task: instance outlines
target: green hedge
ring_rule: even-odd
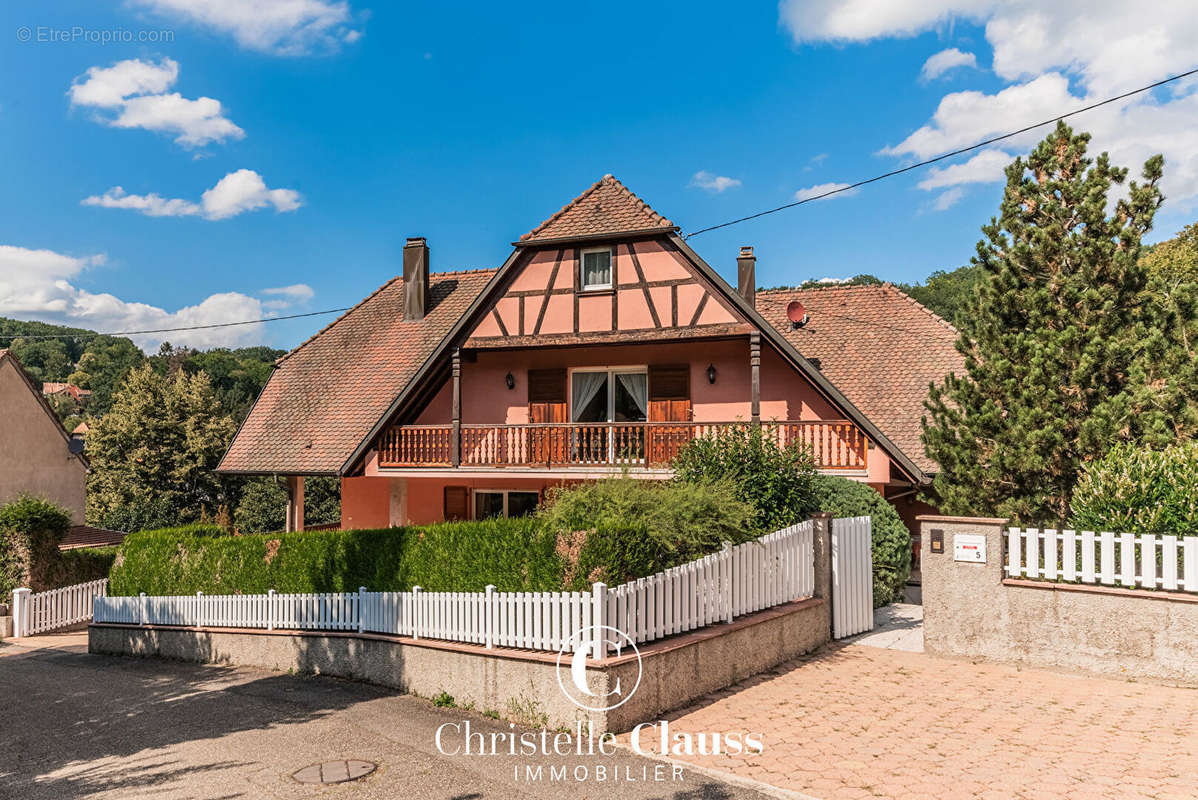
[[[110,595],[132,595],[143,591],[151,595],[263,593],[272,588],[279,592],[352,592],[363,586],[376,591],[403,591],[417,584],[429,591],[480,591],[490,582],[501,591],[535,591],[560,589],[563,565],[555,550],[555,538],[533,519],[491,520],[376,530],[330,531],[214,537],[208,530],[174,529],[133,533],[125,539],[110,575]]]
[[[816,478],[815,489],[816,505],[820,510],[832,513],[834,517],[871,516],[872,540],[874,604],[877,608],[903,599],[903,588],[910,573],[911,545],[910,532],[892,505],[877,491],[865,484],[839,477],[820,474]]]
[[[64,572],[60,585],[64,586],[87,582],[108,577],[118,552],[118,546],[112,546],[71,549],[62,553]]]
[[[62,586],[64,563],[58,547],[71,525],[69,512],[47,500],[28,495],[23,495],[0,507],[0,598],[7,600],[13,589],[25,586],[37,592]]]
[[[1071,527],[1080,530],[1101,530],[1137,533],[1172,533],[1190,536],[1198,530],[1198,444],[1189,442],[1155,452],[1131,445],[1118,445],[1104,457],[1087,465],[1071,500]]]

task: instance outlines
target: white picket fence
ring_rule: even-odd
[[[93,614],[93,599],[106,595],[108,580],[98,580],[33,594],[29,588],[20,588],[13,591],[14,637],[21,637],[52,631],[90,620]]]
[[[873,629],[872,524],[869,516],[832,520],[832,627],[833,637],[840,639]]]
[[[1091,584],[1116,585],[1131,588],[1159,589],[1198,592],[1198,536],[1184,536],[1021,528],[1013,527],[1007,531],[1007,564],[1005,569],[1007,576]]]
[[[813,526],[807,521],[648,577],[611,588],[597,582],[589,592],[498,592],[490,585],[485,592],[426,592],[415,586],[411,592],[372,592],[363,587],[352,593],[236,595],[103,597],[95,599],[95,623],[112,623],[301,630],[351,630],[515,648],[558,651],[579,632],[600,624],[618,628],[639,644],[691,630],[812,595],[814,589]],[[596,631],[594,641],[599,658],[605,653],[605,638]]]

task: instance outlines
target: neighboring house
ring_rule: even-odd
[[[48,397],[69,396],[77,405],[85,405],[90,399],[92,394],[91,390],[82,389],[74,384],[55,382],[43,382],[42,387],[42,394]]]
[[[753,248],[741,248],[735,291],[680,237],[678,229],[609,175],[519,240],[500,269],[429,274],[430,250],[422,238],[409,239],[404,249],[402,278],[393,279],[280,361],[218,468],[223,473],[286,475],[289,488],[288,528],[302,528],[303,476],[328,475],[342,479],[342,527],[361,528],[530,512],[549,486],[623,473],[654,480],[670,476],[669,461],[687,441],[732,424],[761,423],[781,441],[811,444],[819,469],[866,483],[904,504],[935,470],[919,443],[919,416],[928,381],[958,367],[951,327],[890,286],[756,293]],[[808,307],[808,323],[796,329],[787,318],[787,305],[795,299]]]
[[[85,484],[88,465],[79,443],[75,443],[63,427],[40,391],[30,379],[15,356],[9,350],[0,350],[0,503],[5,503],[23,493],[28,493],[54,502],[70,511],[73,523],[82,524],[84,517]]]

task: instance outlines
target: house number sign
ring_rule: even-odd
[[[986,563],[986,539],[984,535],[972,534],[954,534],[953,540],[954,548],[954,560],[959,562]]]

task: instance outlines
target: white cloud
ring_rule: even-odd
[[[302,55],[310,53],[335,51],[342,43],[353,43],[361,37],[362,33],[348,3],[341,0],[257,0],[251,3],[244,0],[130,0],[133,4],[148,8],[166,17],[193,23],[231,36],[240,45],[248,49],[280,55]]]
[[[306,284],[300,283],[287,286],[263,289],[261,293],[267,295],[276,295],[284,297],[297,302],[311,300],[315,293],[314,290]]]
[[[959,186],[940,193],[932,204],[932,208],[936,211],[943,211],[952,207],[964,196],[965,190]]]
[[[829,182],[815,185],[800,189],[793,194],[795,199],[801,201],[811,199],[828,192],[846,188],[850,185],[846,183]],[[857,193],[856,189],[842,191],[828,198],[843,197],[852,195]]]
[[[202,194],[202,203],[206,217],[214,220],[227,218],[247,211],[259,209],[271,205],[279,212],[293,211],[301,206],[301,196],[297,191],[290,189],[268,189],[260,175],[253,170],[241,169],[225,176],[212,188]]]
[[[73,104],[107,108],[120,108],[129,96],[147,94],[161,94],[174,84],[178,76],[178,64],[171,59],[165,58],[157,64],[136,59],[121,61],[108,68],[90,67],[86,73],[75,80],[68,93]]]
[[[1144,7],[1115,0],[1001,0],[783,0],[780,7],[781,23],[790,30],[796,42],[866,42],[874,38],[910,36],[963,20],[985,24],[985,37],[993,51],[993,70],[1011,85],[996,93],[958,92],[944,96],[931,120],[897,145],[884,149],[882,154],[922,159],[1045,119],[1182,71],[1193,65],[1193,42],[1198,40],[1198,17],[1190,0],[1163,0],[1151,4],[1151,14]],[[1198,84],[1173,84],[1164,100],[1145,93],[1070,119],[1072,127],[1092,132],[1091,153],[1108,151],[1116,164],[1130,167],[1135,175],[1148,155],[1164,153],[1166,161],[1163,189],[1172,201],[1191,204],[1198,200],[1198,127],[1192,123],[1198,113]],[[1047,133],[1046,127],[1003,143],[1009,151],[1025,150]]]
[[[181,199],[168,199],[153,193],[146,195],[130,195],[120,186],[114,186],[100,196],[89,196],[82,201],[83,205],[135,210],[152,217],[198,215],[202,210],[197,204]]]
[[[928,58],[921,69],[921,81],[933,81],[953,69],[965,66],[977,69],[977,61],[974,53],[962,51],[956,48],[950,48],[938,52]]]
[[[238,292],[215,293],[196,304],[170,311],[145,303],[125,301],[109,293],[93,293],[74,284],[87,269],[106,263],[103,255],[75,257],[43,249],[39,250],[0,244],[0,315],[64,324],[105,332],[182,327],[259,319],[270,315],[264,303],[258,299]],[[232,346],[262,342],[263,324],[256,323],[223,328],[130,336],[139,346],[151,353],[164,340],[196,347]]]
[[[720,176],[704,170],[694,173],[689,185],[693,188],[700,188],[711,193],[721,193],[728,189],[742,186],[742,181],[733,177]]]
[[[1004,170],[1014,161],[1014,156],[997,149],[987,149],[979,152],[967,161],[942,168],[933,167],[926,173],[926,177],[918,183],[918,187],[925,190],[931,190],[964,184],[997,182],[1005,179]]]
[[[176,142],[186,147],[199,147],[209,143],[244,137],[244,131],[225,116],[220,102],[210,97],[187,99],[176,92],[166,93],[178,79],[178,63],[167,57],[156,63],[134,59],[118,62],[108,68],[93,67],[76,79],[68,91],[72,105],[103,109],[111,115],[97,114],[98,120],[115,128],[138,128],[175,135]]]
[[[226,175],[214,186],[203,193],[199,203],[181,199],[169,199],[153,193],[145,195],[128,194],[121,186],[112,187],[102,195],[89,196],[82,201],[82,205],[135,210],[152,217],[169,216],[202,216],[209,220],[222,220],[245,212],[273,206],[278,213],[297,210],[302,204],[302,196],[293,189],[268,189],[262,177],[255,171],[242,169]]]

